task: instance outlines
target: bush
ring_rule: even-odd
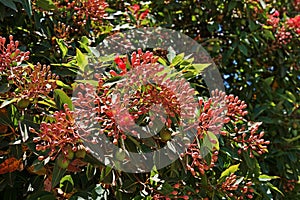
[[[299,195],[299,92],[299,36],[300,32],[299,1],[266,2],[262,1],[159,1],[145,2],[139,1],[65,0],[14,0],[0,1],[0,145],[0,193],[3,199],[217,199],[296,199]],[[123,39],[124,31],[160,26],[184,33],[203,46],[212,58],[205,55],[200,58],[206,62],[199,63],[181,48],[167,49],[138,47],[122,54],[118,45],[129,45]],[[142,154],[165,148],[170,152],[163,158],[174,161],[163,167],[154,164],[149,171],[127,171],[120,168],[134,158],[130,152]],[[213,61],[218,65],[228,96],[222,90],[212,90],[205,81],[205,72]],[[119,54],[102,55],[100,50],[106,37],[117,44],[109,47],[117,48]],[[116,152],[111,153],[107,161],[99,160],[98,150],[109,154],[103,136],[120,149]],[[189,129],[180,130],[186,116],[194,122],[187,127],[195,130],[195,137],[186,138],[183,134],[189,134]],[[149,128],[154,133],[149,137],[139,137],[141,133],[133,130],[134,124]],[[153,78],[157,83],[139,81]],[[162,105],[164,113],[153,105]],[[179,154],[177,150],[185,145],[185,150]],[[180,88],[179,96],[173,89]],[[163,115],[163,120],[152,120]],[[191,108],[199,107],[196,114]],[[196,103],[191,100],[192,96],[197,98]],[[121,98],[124,103],[116,104]],[[166,34],[165,41],[171,36]]]

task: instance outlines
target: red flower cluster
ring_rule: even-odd
[[[136,20],[142,20],[146,18],[149,12],[149,10],[148,9],[144,10],[146,11],[140,12],[140,6],[138,4],[134,4],[134,5],[129,7],[129,9],[132,13],[134,16]]]
[[[295,185],[296,185],[298,181],[296,180],[286,180],[283,186],[284,191],[286,192],[290,192],[294,190],[295,189]]]
[[[276,10],[273,14],[269,15],[268,14],[267,24],[273,26],[274,30],[275,29],[278,27],[280,19],[279,16],[279,12]]]
[[[147,114],[151,109],[153,113],[154,111],[155,113],[155,108],[151,106],[156,105],[160,105],[160,103],[165,110],[165,114],[169,117],[167,117],[166,122],[167,127],[171,127],[171,121],[170,117],[176,117],[180,116],[181,112],[180,103],[177,98],[173,91],[168,88],[164,85],[154,85],[148,84],[146,85],[145,86],[145,91],[137,91],[132,102],[130,104],[133,109],[132,108],[131,114],[137,119],[142,115]],[[160,112],[161,111],[157,110],[156,113]],[[165,118],[161,120],[165,121]],[[158,87],[160,87],[159,91]]]
[[[28,99],[32,98],[35,99],[39,98],[41,94],[42,95],[46,96],[57,87],[56,81],[59,77],[56,75],[51,73],[50,68],[50,66],[42,65],[38,63],[38,64],[31,68],[31,66],[20,67],[16,67],[12,72],[13,73],[9,75],[8,80],[12,80],[15,85],[17,86],[18,90],[9,94],[17,98]]]
[[[288,19],[288,21],[286,23],[288,27],[288,28],[293,29],[296,33],[300,35],[300,15],[296,16],[293,18]]]
[[[210,163],[209,163],[205,160],[205,156],[207,155],[202,155],[202,153],[197,144],[193,143],[188,148],[185,154],[191,158],[191,162],[187,163],[186,165],[186,169],[189,170],[194,177],[199,176],[201,174],[204,175],[206,171],[210,169],[215,166],[216,161],[217,163],[218,157],[218,150],[217,152],[214,148],[212,151],[214,152],[212,154]],[[212,143],[216,141],[211,141]],[[199,173],[197,172],[200,172],[200,174]]]
[[[279,12],[276,10],[273,14],[269,15],[268,14],[267,24],[272,26],[273,27],[273,31],[277,31],[275,35],[278,40],[280,45],[285,45],[291,42],[293,37],[293,34],[300,35],[300,15],[290,18],[286,21],[284,21],[281,25],[280,23]]]
[[[184,188],[185,190],[188,188],[185,188],[185,183],[183,182],[178,182],[172,185],[172,186],[174,190],[167,195],[160,194],[159,191],[155,191],[154,189],[154,194],[152,194],[152,198],[155,200],[162,200],[181,199],[186,200],[190,199],[190,196],[194,194],[199,192],[199,190],[197,188],[196,190],[192,192],[193,191],[187,191],[184,193],[182,192]]]
[[[131,55],[131,59],[130,57],[131,65],[130,63],[131,68],[134,68],[141,65],[152,64],[156,63],[159,57],[155,57],[152,52],[146,51],[144,54],[141,49],[138,49],[137,52],[135,50]],[[122,76],[127,73],[126,64],[127,63],[129,59],[127,57],[121,58],[118,56],[116,56],[115,60],[114,60],[117,65],[117,66],[121,72],[118,75],[114,70],[110,70],[110,74],[113,76]]]
[[[77,24],[86,24],[87,20],[90,19],[97,23],[101,23],[103,18],[107,15],[106,14],[105,10],[108,6],[108,4],[104,1],[106,0],[82,0],[78,1],[78,0],[68,5],[68,8],[71,8],[77,11],[74,16],[73,19],[79,23]]]
[[[136,51],[138,52],[133,52],[131,55],[131,64],[133,68],[138,67],[136,66],[144,65],[149,63],[153,64],[157,62],[159,58],[160,57],[155,57],[152,52],[148,51],[147,50],[144,54],[140,48]]]
[[[66,17],[66,10],[73,11],[75,11],[72,16],[71,16],[75,24],[81,26],[86,24],[88,20],[92,20],[93,22],[94,23],[98,25],[102,23],[102,20],[107,14],[105,10],[109,5],[104,1],[106,0],[74,0],[70,2],[70,0],[56,0],[54,1],[55,5],[59,8],[59,11],[62,16],[62,17]],[[70,29],[73,31],[77,31],[71,27]]]
[[[285,45],[291,42],[293,37],[291,33],[292,32],[290,32],[286,29],[287,28],[283,26],[281,27],[280,27],[275,35],[278,40],[280,45]]]
[[[110,70],[110,74],[113,76],[122,76],[127,73],[126,64],[127,58],[125,57],[126,58],[121,58],[118,56],[117,55],[114,61],[117,65],[117,66],[119,69],[120,70],[121,70],[120,74],[117,74],[114,70]]]
[[[215,138],[210,138],[208,132],[216,135],[221,134],[230,138],[233,137],[233,140],[238,143],[240,148],[238,152],[241,153],[242,150],[246,151],[249,149],[250,153],[250,157],[253,157],[253,150],[259,154],[267,153],[267,146],[265,146],[271,142],[266,141],[262,138],[264,134],[263,132],[257,133],[259,127],[261,123],[253,123],[255,124],[248,123],[250,127],[246,131],[246,126],[240,129],[236,128],[239,121],[248,121],[243,118],[249,112],[245,111],[247,106],[244,101],[239,100],[239,98],[232,95],[225,95],[225,93],[218,91],[214,91],[211,98],[209,98],[205,103],[201,98],[199,102],[200,108],[200,116],[198,120],[199,123],[197,137],[201,142],[206,137],[208,137],[212,146],[216,143]],[[186,152],[183,156],[187,155],[190,161],[186,165],[188,170],[192,173],[193,176],[197,176],[196,169],[203,175],[207,169],[208,170],[213,167],[218,158],[218,152],[215,148],[210,148],[212,155],[209,165],[202,155],[202,151],[196,139],[188,148]],[[226,131],[221,131],[222,126],[227,123],[231,123],[235,126],[236,134],[229,136]]]
[[[199,124],[198,127],[198,135],[199,139],[202,139],[204,134],[206,134],[208,130],[209,131],[213,132],[215,134],[223,133],[220,131],[224,123],[226,123],[230,120],[228,117],[224,117],[224,112],[227,108],[228,107],[224,104],[226,103],[226,98],[225,93],[217,90],[212,92],[212,96],[205,102],[201,98],[199,101],[200,111],[200,115],[198,119]]]
[[[9,42],[6,46],[6,38],[0,36],[0,72],[12,68],[10,67],[18,66],[16,65],[21,63],[21,62],[29,59],[29,55],[30,53],[29,51],[25,52],[23,52],[18,49],[19,43],[18,41],[14,41],[12,35],[10,35],[9,38]]]
[[[115,110],[112,109],[112,101],[111,96],[109,96],[110,91],[108,86],[104,86],[104,81],[100,78],[96,90],[93,85],[87,84],[81,84],[77,87],[76,92],[73,103],[76,109],[75,110],[76,121],[80,122],[79,132],[81,137],[93,143],[98,143],[98,138],[94,135],[101,134],[107,134],[107,136],[113,138],[113,143],[117,144],[119,138],[126,139],[125,134],[119,129],[117,124],[114,118],[114,114]],[[94,126],[96,120],[99,124],[99,128]],[[96,129],[97,129],[97,133],[93,134],[95,132],[91,131]]]
[[[258,134],[257,132],[259,127],[262,123],[261,122],[259,123],[247,123],[251,126],[247,128],[247,131],[245,126],[244,125],[241,129],[236,128],[236,134],[233,138],[233,140],[239,144],[240,148],[238,151],[239,154],[241,154],[242,150],[246,152],[249,148],[250,153],[250,157],[254,157],[253,153],[254,151],[258,153],[258,154],[262,154],[267,152],[267,145],[271,142],[269,141],[265,141],[263,138],[264,133],[263,131]]]
[[[253,197],[254,189],[250,187],[253,183],[250,181],[247,182],[243,181],[241,182],[243,183],[237,183],[237,176],[233,173],[229,175],[231,176],[226,177],[226,180],[223,182],[221,187],[223,191],[227,193],[228,197],[239,200],[246,199],[252,199]],[[234,191],[236,191],[236,194],[234,194]]]
[[[227,109],[226,116],[228,116],[231,120],[235,121],[242,120],[244,116],[246,116],[248,113],[248,111],[244,110],[247,108],[247,104],[243,101],[239,100],[240,99],[236,96],[235,98],[234,95],[229,95],[225,97],[226,101],[226,105]],[[229,122],[227,119],[226,122]]]
[[[41,151],[50,150],[47,156],[50,156],[51,160],[54,160],[57,156],[59,152],[62,152],[65,157],[68,157],[69,151],[71,146],[72,151],[77,152],[77,147],[80,143],[80,137],[77,131],[75,126],[75,122],[73,116],[74,113],[68,107],[65,103],[64,107],[65,111],[56,111],[53,115],[55,122],[51,123],[42,122],[40,125],[40,131],[36,131],[35,129],[31,128],[30,129],[31,132],[36,134],[38,136],[32,140],[36,143],[36,150]],[[44,159],[44,156],[40,156],[39,159]]]

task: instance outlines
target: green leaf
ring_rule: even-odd
[[[275,39],[275,38],[272,31],[264,29],[266,30],[262,31],[264,32],[264,37],[265,35],[266,39],[270,39],[274,41]],[[272,25],[271,28],[273,28]]]
[[[86,170],[86,176],[88,180],[90,180],[94,177],[95,173],[95,169],[96,170],[94,166],[92,164],[88,163]]]
[[[67,175],[63,177],[60,181],[60,187],[64,193],[68,193],[72,192],[72,191],[74,187],[74,183],[72,178],[71,175]]]
[[[23,7],[28,15],[31,16],[32,14],[32,9],[31,0],[21,0],[21,1],[23,5]]]
[[[300,139],[300,135],[297,136],[292,138],[282,138],[289,143],[291,143]]]
[[[107,62],[114,61],[115,57],[115,54],[109,54],[111,55],[103,56],[99,57],[99,60],[102,62]]]
[[[279,190],[279,189],[269,182],[267,182],[266,185],[271,189],[279,193],[283,196],[285,195]]]
[[[265,79],[264,80],[265,83],[269,86],[271,86],[272,82],[273,84],[274,76],[270,76],[272,77],[269,77]]]
[[[216,147],[216,151],[217,150],[221,149],[219,147],[219,143],[218,139],[215,134],[209,131],[208,130],[207,135],[204,136],[202,146],[201,144],[201,148],[205,148],[209,151],[212,151],[214,147],[215,149]],[[213,141],[215,142],[212,142]]]
[[[131,21],[135,24],[136,24],[136,20],[134,16],[129,12],[126,14],[128,14]]]
[[[56,84],[64,89],[67,89],[72,90],[72,87],[64,83],[60,80],[56,80]]]
[[[175,66],[182,62],[182,61],[184,57],[184,53],[182,53],[178,55],[173,58],[172,62],[172,66]]]
[[[11,98],[13,99],[8,99],[4,101],[3,102],[0,107],[0,109],[6,107],[6,106],[11,104],[17,101],[19,99],[15,98]]]
[[[41,8],[47,11],[52,10],[56,10],[57,8],[53,2],[52,0],[37,0],[36,2],[36,6]]]
[[[271,180],[281,178],[278,176],[271,176],[264,174],[263,174],[258,177],[259,179],[259,181],[270,181]]]
[[[235,164],[237,165],[233,165],[226,169],[226,170],[222,172],[220,177],[219,180],[223,178],[224,177],[226,177],[233,173],[234,173],[239,169],[239,165],[241,164]]]
[[[247,47],[243,44],[239,44],[238,47],[241,52],[246,56],[248,56],[248,51]]]
[[[5,93],[9,91],[11,87],[9,84],[10,83],[5,82],[7,83],[0,83],[0,93]]]
[[[67,55],[68,49],[68,48],[65,44],[64,40],[62,39],[60,39],[56,38],[56,41],[59,46],[59,47],[62,52],[62,58],[63,58]]]
[[[54,92],[54,99],[56,104],[59,109],[64,110],[63,104],[67,104],[71,111],[72,109],[73,111],[73,107],[72,100],[70,98],[63,90],[59,89],[55,89]]]
[[[193,66],[196,71],[195,75],[196,74],[199,74],[205,69],[211,65],[211,63],[205,63],[201,64],[193,64]]]
[[[54,200],[56,199],[52,193],[45,191],[37,191],[27,197],[27,200]]]
[[[237,1],[230,1],[230,3],[228,5],[228,12],[229,12],[236,7],[237,3]]]
[[[82,72],[86,71],[85,70],[85,68],[88,64],[88,61],[85,55],[77,48],[76,49],[76,60],[79,67]]]
[[[210,141],[215,149],[218,150],[220,149],[219,144],[218,137],[212,132],[208,131],[208,135],[210,139]],[[215,143],[211,142],[214,141],[215,141]]]
[[[103,164],[96,158],[90,154],[86,154],[86,155],[83,160],[84,161],[91,164],[95,166],[99,166]]]
[[[97,197],[101,196],[102,198],[104,194],[105,196],[106,190],[99,184],[97,184],[95,188],[94,188],[92,192],[93,192],[93,198],[95,199],[99,199]]]
[[[286,92],[285,90],[285,92],[289,98],[291,103],[298,101],[297,100],[294,94],[291,92],[287,90]],[[298,93],[298,95],[299,95],[299,94]]]
[[[63,169],[59,167],[57,163],[56,163],[53,170],[52,179],[52,188],[53,188],[59,183],[60,183],[61,178],[62,178],[66,171],[66,169]]]
[[[252,33],[254,31],[259,27],[261,26],[256,24],[255,25],[254,21],[250,20],[249,21],[249,28]]]
[[[7,7],[8,7],[17,12],[17,8],[14,2],[12,1],[14,0],[0,0],[0,4],[1,3]]]

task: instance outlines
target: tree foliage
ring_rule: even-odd
[[[299,199],[299,176],[300,84],[300,1],[234,0],[215,1],[207,0],[172,1],[166,0],[149,1],[73,0],[0,0],[0,167],[0,196],[4,199],[189,199]],[[186,78],[195,90],[195,95],[202,97],[198,103],[200,110],[196,138],[176,161],[162,169],[153,168],[149,173],[126,173],[104,165],[92,154],[83,141],[93,139],[84,136],[74,124],[77,108],[88,100],[81,86],[92,87],[90,83],[74,80],[86,76],[96,70],[87,63],[95,57],[94,48],[107,37],[124,31],[144,27],[163,27],[184,33],[203,46],[216,64],[223,77],[227,95],[219,91],[210,95],[202,77],[197,75],[204,69],[177,49],[158,51],[154,49],[137,49],[126,54],[98,58],[109,63],[96,82],[95,105],[105,110],[98,112],[97,122],[103,127],[110,124],[105,133],[114,144],[120,147],[124,143],[131,152],[147,152],[154,147],[163,148],[174,136],[179,115],[176,109],[179,103],[168,90],[156,85],[147,85],[138,89],[133,98],[151,103],[159,101],[168,109],[166,122],[163,129],[150,139],[139,139],[127,136],[118,127],[112,114],[110,91],[132,70],[143,73],[140,67],[149,64],[154,65],[148,73],[160,73],[157,63],[167,68],[171,67]],[[144,123],[149,115],[147,104],[129,100],[128,104],[132,115],[122,119],[125,125],[131,116],[136,116],[135,123]],[[225,112],[224,126],[218,134],[207,131],[219,112]],[[204,156],[200,145],[211,142],[208,155]],[[226,101],[225,110],[214,108],[214,102]],[[122,152],[114,156],[122,163],[127,157]],[[82,94],[76,101],[70,99],[78,89]]]

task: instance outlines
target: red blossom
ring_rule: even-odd
[[[288,21],[286,23],[289,28],[294,30],[297,34],[300,34],[300,15],[299,15],[297,16],[296,16],[293,18],[288,19]]]
[[[122,72],[126,73],[126,63],[125,65],[126,59],[124,59],[126,58],[122,59],[118,56],[117,56],[114,61],[115,61],[115,62],[119,68],[120,70],[121,68]]]
[[[57,1],[57,0],[53,3],[55,3],[59,9],[60,7],[63,12],[65,9],[70,10],[74,10],[76,11],[72,17],[74,21],[75,22],[79,25],[85,25],[89,19],[95,22],[96,23],[102,23],[102,19],[107,16],[105,9],[109,6],[108,3],[104,1],[106,0],[73,0],[72,2],[66,1],[68,0],[62,1]]]
[[[246,198],[248,199],[253,199],[254,189],[251,187],[253,183],[251,181],[247,181],[247,182],[243,180],[242,182],[237,183],[238,176],[233,173],[230,174],[230,175],[226,177],[225,181],[222,183],[221,188],[227,195],[227,196],[237,200]]]
[[[42,95],[46,96],[57,87],[56,81],[59,77],[55,74],[53,74],[50,70],[50,66],[42,65],[38,63],[38,64],[31,68],[31,66],[20,67],[16,67],[9,76],[8,79],[12,81],[17,86],[18,90],[14,92],[11,93],[11,95],[17,98],[23,98],[28,99],[32,98],[35,99]]]
[[[133,13],[137,13],[140,9],[140,6],[137,4],[132,5],[134,6],[130,6],[130,8],[135,12]]]
[[[188,147],[186,153],[181,156],[189,156],[189,158],[186,167],[191,173],[194,176],[198,176],[197,173],[204,174],[208,170],[212,168],[216,162],[218,157],[218,151],[212,148],[210,153],[213,155],[209,164],[205,161],[202,148],[198,146],[198,140],[203,140],[207,137],[213,145],[216,141],[208,134],[209,130],[211,133],[216,135],[221,134],[230,139],[232,139],[239,144],[240,148],[239,153],[243,150],[245,151],[249,150],[250,157],[253,157],[253,150],[259,154],[267,153],[267,146],[270,142],[263,139],[264,132],[258,132],[258,128],[261,123],[253,123],[249,122],[249,126],[247,130],[245,125],[243,129],[237,129],[237,123],[240,121],[248,121],[243,118],[248,112],[245,110],[247,106],[244,101],[239,100],[239,98],[232,95],[225,95],[225,93],[218,91],[213,91],[212,96],[206,102],[201,98],[199,102],[200,108],[200,115],[198,119],[199,126],[198,124],[197,140],[195,139]],[[226,131],[221,131],[222,125],[229,123],[235,126],[236,134],[228,135]]]
[[[233,138],[234,141],[240,144],[240,148],[238,151],[239,155],[242,151],[247,151],[248,149],[250,153],[250,157],[254,157],[253,153],[254,151],[258,153],[258,154],[262,154],[267,152],[267,145],[271,142],[263,140],[264,133],[263,131],[257,134],[259,126],[263,123],[249,123],[249,127],[247,129],[244,125],[242,128],[238,129],[236,127],[236,133],[234,137]]]
[[[135,5],[129,7],[129,9],[136,20],[138,23],[138,20],[144,20],[148,15],[150,11],[151,10],[147,9],[143,11],[141,11],[140,5],[136,4],[133,4]]]
[[[145,11],[140,14],[139,19],[142,20],[146,18],[149,13],[149,9],[146,9]]]
[[[19,42],[13,40],[13,36],[11,34],[9,37],[9,42],[6,46],[6,38],[0,36],[0,72],[4,70],[7,70],[17,65],[17,64],[29,59],[29,55],[30,53],[29,51],[25,52],[20,51],[20,49],[18,49],[19,45]]]
[[[108,6],[108,4],[103,0],[88,0],[86,1],[81,1],[81,6],[80,3],[77,7],[77,5],[74,6],[74,10],[77,11],[75,14],[76,17],[75,20],[78,18],[84,21],[81,22],[84,23],[84,25],[89,18],[94,21],[97,22],[101,23],[104,16],[105,18],[106,14],[105,10]]]
[[[141,49],[137,49],[139,50],[133,52],[130,57],[130,67],[132,68],[136,68],[137,66],[149,64],[151,63],[152,64],[156,63],[158,59],[158,57],[155,57],[152,52],[147,51],[144,53]],[[129,59],[127,57],[123,57],[121,58],[118,56],[116,56],[114,61],[117,65],[117,66],[121,71],[119,74],[113,70],[110,70],[110,74],[113,76],[122,76],[126,74],[127,73],[126,64],[126,63]]]
[[[79,127],[80,128],[79,132],[82,138],[93,143],[97,143],[99,138],[94,136],[94,135],[90,129],[96,128],[94,127],[90,127],[90,125],[95,123],[96,120],[99,123],[98,132],[100,134],[107,134],[107,136],[112,138],[114,144],[118,143],[119,138],[126,139],[126,136],[120,128],[116,122],[115,117],[115,112],[119,112],[115,109],[113,109],[111,96],[108,95],[110,91],[108,86],[104,86],[104,81],[101,79],[99,79],[99,83],[97,88],[89,84],[80,84],[76,89],[73,103],[76,108],[75,111],[76,121],[80,122]]]
[[[53,115],[55,122],[51,123],[41,122],[39,131],[34,130],[36,129],[30,128],[31,132],[38,136],[32,140],[36,143],[36,150],[41,151],[50,150],[48,154],[53,161],[55,159],[59,152],[63,152],[63,156],[68,156],[70,147],[71,147],[72,151],[77,151],[77,147],[80,143],[80,137],[77,130],[75,126],[75,122],[73,116],[74,112],[69,109],[66,103],[64,106],[65,111],[56,111]],[[43,155],[40,159],[44,159]]]
[[[267,24],[273,26],[273,28],[277,28],[279,24],[280,20],[279,16],[279,12],[276,10],[273,14],[269,15],[268,14]]]

